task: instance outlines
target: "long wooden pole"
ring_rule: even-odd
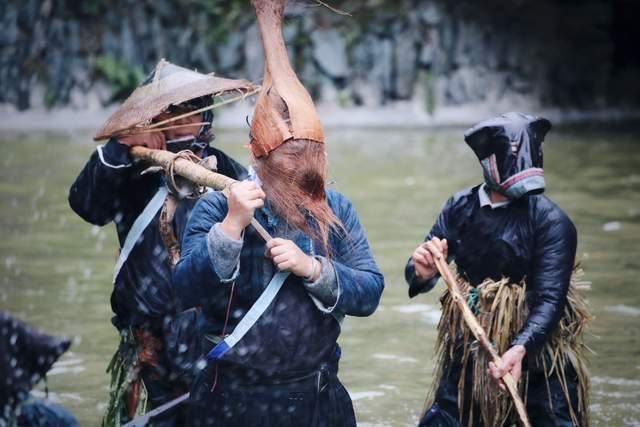
[[[454,302],[462,313],[464,320],[474,336],[484,350],[488,352],[496,365],[502,365],[502,359],[489,340],[486,333],[471,310],[459,289],[455,278],[441,252],[439,252],[433,254],[437,269],[447,285],[450,294]],[[526,408],[519,394],[517,383],[511,374],[508,372],[501,378],[511,396],[522,425],[526,427],[531,427],[526,410]]]
[[[146,161],[156,166],[161,166],[167,171],[173,162],[173,169],[175,173],[199,185],[207,186],[216,190],[222,190],[226,188],[231,184],[237,181],[227,176],[210,171],[204,167],[184,158],[177,157],[177,155],[168,151],[151,149],[141,146],[135,146],[130,148],[130,155],[135,158]],[[254,217],[251,221],[252,226],[265,241],[270,241],[272,237]]]

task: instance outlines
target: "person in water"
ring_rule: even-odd
[[[78,423],[74,416],[66,409],[48,398],[48,387],[45,386],[46,394],[45,398],[35,397],[31,392],[32,388],[44,378],[46,385],[46,375],[56,361],[69,349],[71,342],[68,338],[51,336],[39,331],[19,320],[7,312],[0,311],[0,427],[79,427]]]
[[[502,366],[493,365],[488,354],[479,348],[447,291],[442,298],[443,312],[438,328],[436,376],[428,408],[420,422],[421,426],[508,426],[514,421],[508,394],[499,392],[500,380],[508,371],[519,382],[530,420],[537,426],[588,426],[588,375],[585,365],[583,334],[589,315],[573,279],[577,240],[576,228],[565,212],[542,193],[545,188],[542,143],[551,126],[549,120],[519,113],[509,113],[479,123],[465,133],[465,139],[480,161],[484,174],[484,183],[454,194],[446,203],[423,243],[416,248],[406,266],[405,275],[411,297],[432,290],[439,278],[433,256],[440,254],[455,262],[460,287],[502,358]]]
[[[174,284],[179,299],[187,306],[201,306],[206,321],[202,331],[210,348],[206,369],[199,373],[191,390],[188,426],[356,426],[352,401],[337,376],[341,351],[337,341],[344,315],[369,316],[376,309],[385,284],[372,256],[366,236],[353,206],[344,195],[326,188],[326,158],[323,133],[312,100],[289,64],[281,29],[284,1],[254,0],[266,58],[263,88],[258,98],[251,128],[250,150],[255,171],[253,179],[233,184],[223,193],[207,193],[196,205],[184,235],[182,256],[176,267]],[[274,237],[267,241],[249,224],[254,219]]]
[[[112,322],[121,335],[121,342],[109,367],[112,377],[110,400],[102,425],[120,425],[146,409],[155,408],[187,391],[193,379],[193,365],[201,353],[194,332],[198,314],[195,310],[180,312],[172,286],[173,268],[179,257],[179,242],[199,193],[181,182],[156,172],[129,156],[129,148],[136,146],[179,152],[189,150],[220,173],[236,179],[246,178],[246,169],[222,151],[211,146],[213,114],[211,110],[169,122],[164,131],[126,132],[126,128],[143,119],[157,123],[212,105],[212,92],[219,90],[244,90],[248,82],[207,76],[162,60],[149,77],[112,116],[98,132],[97,139],[109,137],[107,144],[98,146],[71,187],[68,200],[72,209],[87,222],[101,226],[114,221],[121,249],[114,277],[111,305],[114,315]],[[184,405],[154,418],[155,426],[183,425]],[[142,390],[146,390],[148,405],[144,404]]]

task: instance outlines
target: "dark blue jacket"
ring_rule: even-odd
[[[475,287],[487,278],[498,280],[508,276],[515,284],[525,278],[527,285],[527,299],[529,315],[522,329],[512,341],[513,345],[520,344],[525,346],[529,352],[539,350],[562,316],[575,260],[577,241],[576,229],[568,216],[554,203],[544,195],[530,195],[511,201],[509,205],[499,208],[481,207],[478,194],[480,187],[475,187],[455,193],[447,202],[424,241],[429,240],[434,236],[448,239],[449,257],[455,260],[458,272]],[[405,270],[405,277],[410,286],[409,291],[410,297],[432,289],[439,277],[422,284],[416,280],[414,264],[410,259]]]
[[[336,350],[336,341],[341,327],[335,319],[344,315],[365,316],[372,314],[378,305],[384,286],[384,280],[372,256],[365,233],[351,202],[338,192],[327,191],[328,204],[344,226],[344,231],[332,232],[330,238],[331,262],[334,268],[340,295],[329,313],[318,309],[306,291],[301,278],[291,274],[272,305],[271,309],[242,341],[245,348],[234,362],[253,368],[269,371],[288,371],[312,369],[324,360],[330,359]],[[182,257],[176,267],[174,282],[178,299],[186,306],[202,306],[207,322],[203,332],[221,336],[232,284],[221,280],[211,260],[208,247],[208,233],[213,225],[222,221],[227,213],[227,201],[221,193],[209,193],[197,203],[184,235]],[[265,243],[251,226],[244,230],[244,241],[240,255],[239,270],[233,296],[227,333],[231,331],[265,289],[276,270],[271,260],[265,257]],[[327,257],[318,244],[299,231],[286,229],[280,220],[269,213],[268,208],[256,211],[256,218],[273,236],[292,239],[305,253]]]
[[[122,246],[133,223],[162,184],[162,177],[158,174],[139,175],[146,166],[132,161],[128,153],[128,147],[113,139],[95,151],[71,187],[69,194],[69,202],[72,209],[87,222],[101,226],[114,221],[119,241]],[[159,212],[143,233],[141,239],[132,251],[117,278],[111,298],[112,309],[116,315],[113,320],[115,326],[120,329],[145,323],[150,319],[162,319],[163,315],[175,313],[175,299],[171,283],[171,270],[168,263],[168,254],[158,229]],[[220,150],[208,147],[207,156],[216,155],[219,172],[235,179],[244,179],[247,170]],[[183,199],[178,205],[174,219],[174,229],[179,241],[191,211],[196,201],[191,199]]]

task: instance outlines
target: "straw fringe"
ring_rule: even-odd
[[[425,411],[432,405],[437,389],[445,374],[446,367],[456,356],[456,348],[462,348],[462,366],[458,389],[458,399],[461,418],[465,408],[472,412],[474,407],[479,408],[483,426],[501,426],[513,420],[512,405],[508,395],[501,393],[495,381],[487,376],[486,369],[491,358],[487,352],[480,350],[449,293],[445,291],[441,298],[442,314],[438,327],[438,337],[436,343],[436,355],[433,385],[425,402]],[[568,382],[564,366],[570,363],[578,377],[578,415],[570,404],[572,418],[574,426],[589,427],[588,411],[589,381],[585,352],[588,348],[584,342],[584,334],[587,324],[591,318],[584,298],[579,291],[586,289],[586,282],[577,281],[582,272],[577,266],[572,277],[563,316],[558,326],[546,343],[541,353],[533,362],[542,368],[547,380],[553,373],[558,376],[565,398],[569,401]],[[500,355],[507,351],[513,338],[521,329],[528,315],[526,300],[526,282],[515,284],[504,278],[500,281],[486,280],[475,289],[458,277],[461,292],[467,297],[477,291],[478,320],[485,329],[490,340]],[[473,364],[472,372],[474,388],[471,393],[472,402],[465,402],[465,385],[467,366],[471,360]],[[524,372],[520,385],[520,393],[525,399],[529,373]],[[470,412],[469,426],[474,418]],[[553,406],[550,392],[549,404]]]

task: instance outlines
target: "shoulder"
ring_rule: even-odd
[[[209,191],[202,196],[197,203],[207,206],[227,206],[227,200],[224,194],[220,191]]]
[[[187,233],[208,232],[211,227],[214,223],[222,221],[227,212],[227,202],[225,196],[220,192],[215,191],[207,193],[199,198],[189,216],[187,228]]]
[[[576,229],[573,222],[566,212],[553,201],[543,194],[539,195],[528,196],[529,209],[534,221],[535,228],[539,230],[548,230],[554,233],[567,233],[576,234]]]
[[[350,211],[354,210],[352,202],[343,194],[335,190],[327,189],[326,192],[327,197],[327,201],[330,207],[337,216],[340,217]]]
[[[203,214],[203,213],[215,215],[219,213],[226,213],[227,209],[227,200],[223,193],[219,191],[213,191],[206,193],[201,197],[196,204],[194,210],[195,216],[198,214]]]
[[[210,145],[206,148],[207,155],[214,155],[219,158],[232,158],[223,151]]]
[[[469,187],[459,191],[453,194],[445,203],[443,210],[456,210],[463,209],[473,203],[478,204],[478,192],[481,185],[476,185],[478,186]]]
[[[216,157],[218,165],[219,172],[223,174],[239,180],[245,179],[248,175],[247,169],[236,160],[221,150],[211,146],[207,147],[207,153],[210,157],[212,155]]]

